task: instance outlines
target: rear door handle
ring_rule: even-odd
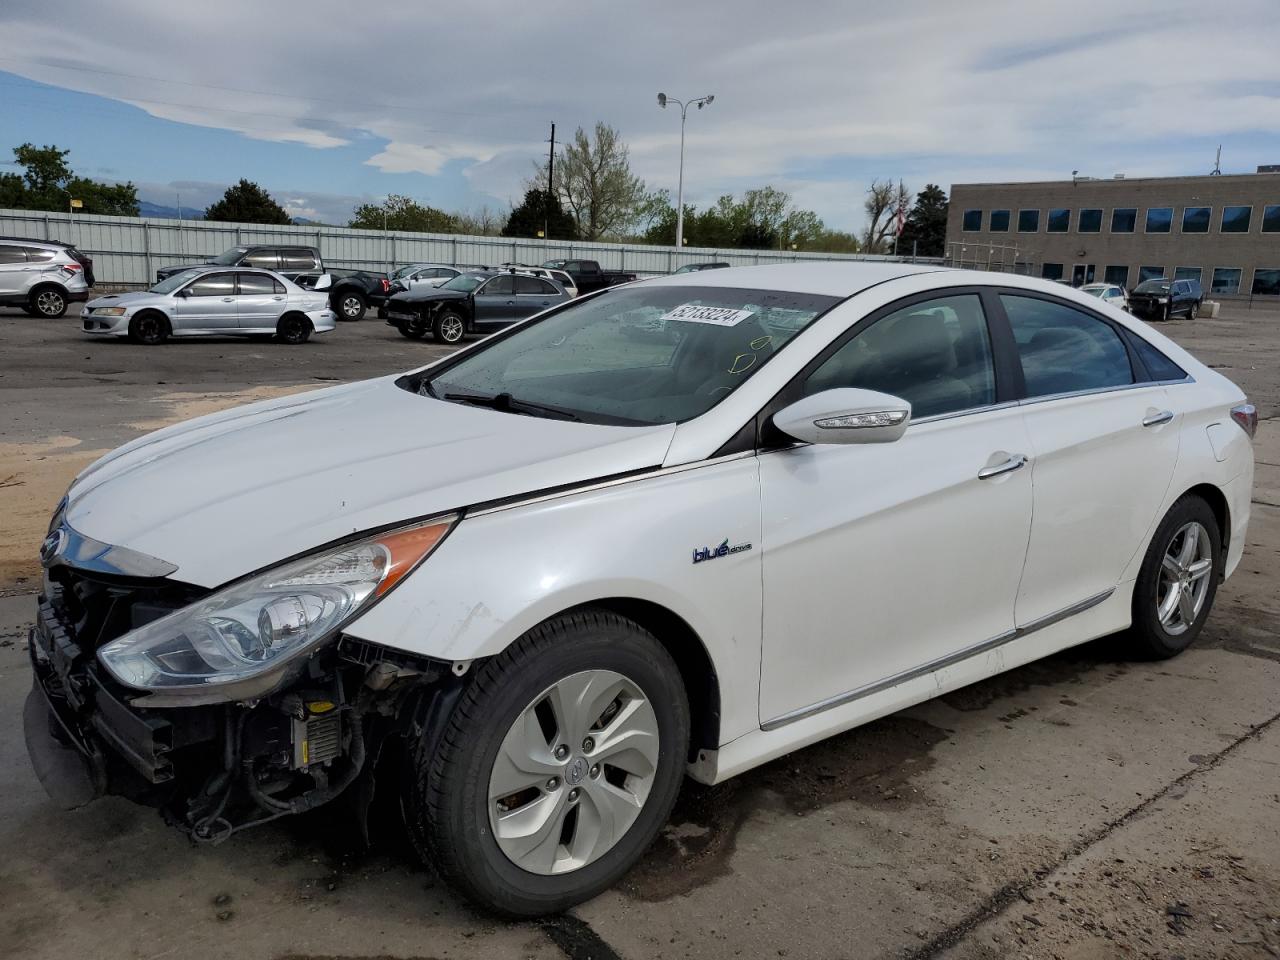
[[[1027,462],[1028,458],[1024,455],[1014,454],[1002,463],[982,469],[977,475],[979,479],[990,479],[1022,468]]]
[[[221,302],[230,303],[235,302],[233,297],[224,297]]]
[[[282,301],[286,298],[283,296],[274,296],[271,298],[275,301]]]
[[[1145,427],[1150,427],[1164,424],[1173,420],[1175,415],[1172,411],[1165,410],[1146,416],[1141,423]]]

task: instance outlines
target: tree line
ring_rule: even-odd
[[[360,229],[656,244],[674,245],[677,213],[667,190],[651,190],[631,171],[628,148],[617,130],[601,122],[589,133],[580,127],[555,156],[555,179],[549,183],[547,168],[538,166],[526,181],[523,199],[504,214],[485,206],[473,211],[447,212],[403,195],[390,195],[384,202],[357,204],[347,225]],[[862,202],[867,224],[858,234],[828,228],[814,211],[798,207],[788,193],[769,185],[745,191],[740,197],[726,193],[704,208],[684,204],[685,242],[695,247],[843,253],[889,253],[896,249],[900,255],[939,256],[943,253],[948,200],[941,188],[930,183],[912,199],[902,181],[876,180],[868,187]],[[107,184],[75,175],[66,161],[70,151],[27,143],[13,150],[21,174],[0,173],[0,208],[67,211],[71,198],[81,200],[86,213],[138,216],[137,189],[133,183]],[[260,185],[243,178],[203,212],[205,220],[286,225],[296,221]]]

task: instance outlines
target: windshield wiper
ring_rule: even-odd
[[[503,392],[490,396],[475,394],[448,392],[441,398],[447,401],[472,404],[485,407],[499,411],[536,416],[544,416],[573,421],[580,421],[582,417],[571,411],[563,408],[516,399],[509,392]]]

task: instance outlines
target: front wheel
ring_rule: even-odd
[[[170,332],[168,320],[162,315],[155,311],[138,314],[131,319],[128,328],[129,339],[136,343],[147,345],[157,345],[163,343],[167,338]]]
[[[362,319],[367,309],[367,303],[362,295],[354,291],[347,291],[340,294],[337,298],[337,311],[343,320],[358,321]]]
[[[451,310],[446,310],[437,315],[432,326],[433,337],[438,342],[449,344],[455,344],[461,341],[465,333],[465,322],[459,314]]]
[[[608,611],[587,609],[557,617],[531,630],[498,656],[484,662],[462,694],[441,735],[418,744],[402,804],[419,848],[453,884],[482,906],[508,916],[531,917],[562,911],[609,888],[638,860],[667,819],[681,784],[689,737],[689,704],[677,666],[662,645],[638,624]]]
[[[1157,529],[1143,562],[1134,589],[1130,637],[1137,653],[1147,658],[1162,659],[1174,656],[1189,647],[1203,627],[1214,601],[1223,563],[1220,527],[1212,510],[1204,500],[1194,496],[1186,496],[1174,504]]]

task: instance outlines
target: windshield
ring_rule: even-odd
[[[563,269],[567,261],[563,260],[550,260],[542,263],[541,267]]]
[[[617,288],[585,302],[577,302],[484,347],[434,376],[428,371],[416,389],[441,399],[501,401],[489,405],[515,412],[550,411],[569,418],[598,423],[651,424],[681,422],[701,415],[741,385],[814,318],[838,302],[834,297],[766,290],[681,286]]]
[[[242,247],[236,247],[228,250],[209,262],[219,265],[232,265],[237,264],[244,255],[248,252],[248,248]]]
[[[409,265],[398,269],[390,275],[390,279],[395,280],[406,276],[414,272],[418,269],[418,265]]]
[[[452,278],[440,286],[441,289],[454,290],[464,292],[470,292],[477,288],[488,277],[471,275],[461,274]]]
[[[149,292],[160,294],[167,294],[172,292],[191,280],[191,269],[186,269],[173,274],[150,288]]]
[[[1170,288],[1170,281],[1166,280],[1149,280],[1138,285],[1135,289],[1135,293],[1167,293]]]
[[[1108,288],[1104,286],[1091,286],[1087,285],[1081,288],[1082,292],[1098,297],[1102,297],[1107,292]]]

